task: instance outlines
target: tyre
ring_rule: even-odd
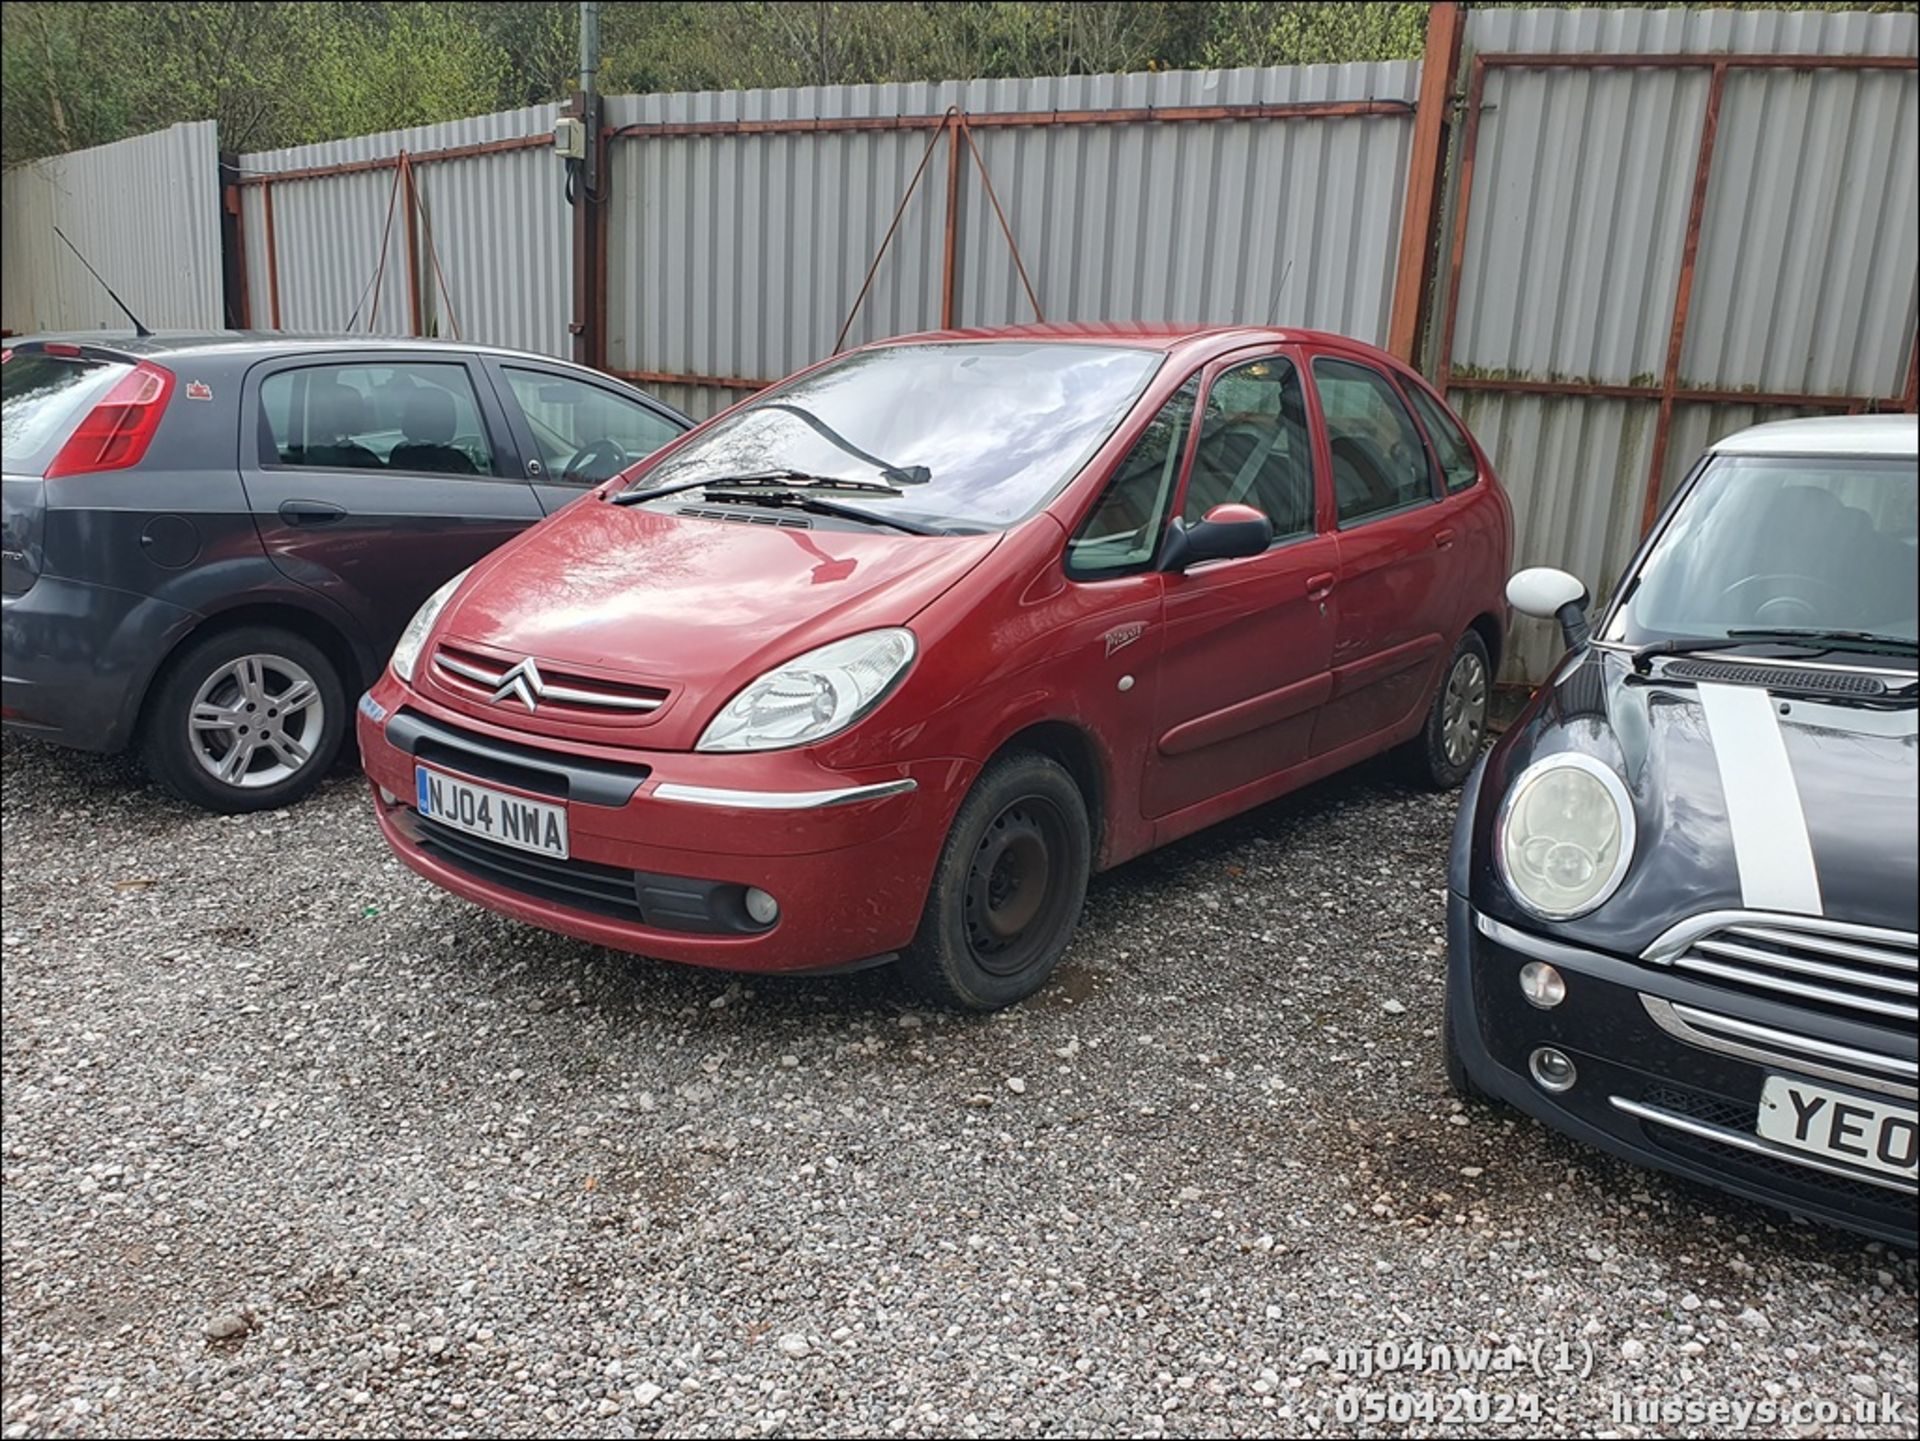
[[[230,814],[267,810],[291,804],[308,794],[326,774],[337,756],[349,722],[344,688],[334,664],[318,646],[293,632],[270,626],[249,626],[217,634],[190,645],[167,669],[148,705],[142,743],[149,774],[180,798],[211,811]]]
[[[1021,1001],[1044,985],[1069,943],[1083,905],[1091,863],[1090,827],[1085,799],[1069,773],[1055,761],[1034,753],[1016,753],[994,760],[982,774],[959,809],[939,860],[918,933],[900,962],[913,986],[936,1005],[989,1012]]]
[[[1456,646],[1436,692],[1422,731],[1407,747],[1407,758],[1416,780],[1439,791],[1459,787],[1474,765],[1487,733],[1492,677],[1485,645],[1477,633],[1469,629]]]

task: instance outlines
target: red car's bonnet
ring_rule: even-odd
[[[435,637],[536,658],[542,666],[576,667],[672,690],[673,700],[645,730],[645,745],[689,749],[717,708],[763,671],[817,646],[863,630],[905,624],[994,550],[1001,534],[946,538],[691,518],[589,499],[572,505],[503,550],[481,570],[436,627]]]

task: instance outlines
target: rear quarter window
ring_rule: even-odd
[[[1474,452],[1463,431],[1445,410],[1418,386],[1408,383],[1404,387],[1432,443],[1441,465],[1449,493],[1456,493],[1472,486],[1479,477],[1479,466]]]
[[[6,471],[17,474],[41,474],[91,406],[131,367],[125,363],[81,357],[56,356],[15,350],[0,366],[0,451]]]

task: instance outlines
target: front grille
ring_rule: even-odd
[[[570,908],[631,921],[643,921],[634,871],[592,862],[537,856],[440,826],[408,809],[396,813],[399,825],[419,847],[477,878]]]
[[[1811,1169],[1794,1162],[1677,1130],[1653,1126],[1646,1133],[1662,1148],[1709,1163],[1722,1171],[1746,1177],[1769,1189],[1785,1188],[1852,1207],[1903,1209],[1911,1215],[1911,1202],[1900,1203],[1897,1192],[1871,1182]]]
[[[1737,1057],[1773,1069],[1786,1069],[1913,1100],[1916,1079],[1920,1079],[1920,1065],[1912,1058],[1752,1021],[1709,1009],[1643,994],[1640,1001],[1649,1016],[1661,1029],[1690,1045]]]
[[[533,710],[563,718],[631,719],[660,709],[669,693],[660,687],[607,680],[538,666],[535,661],[511,664],[461,646],[442,643],[434,655],[436,679],[453,692],[471,700]]]
[[[624,806],[650,774],[650,766],[586,760],[558,751],[490,737],[429,717],[403,705],[386,725],[387,740],[417,761],[519,789],[571,801],[606,806]]]
[[[1658,1085],[1648,1091],[1643,1098],[1645,1104],[1728,1129],[1744,1132],[1754,1132],[1757,1122],[1757,1104],[1748,1102],[1737,1102],[1707,1092],[1667,1085]]]
[[[1644,1137],[1660,1148],[1711,1166],[1714,1170],[1775,1190],[1876,1212],[1912,1204],[1898,1199],[1905,1187],[1894,1177],[1879,1183],[1819,1167],[1812,1157],[1802,1163],[1785,1154],[1772,1154],[1736,1143],[1734,1138],[1757,1137],[1757,1103],[1734,1101],[1720,1095],[1663,1082],[1650,1088],[1639,1103],[1675,1119],[1696,1122],[1730,1134],[1724,1141],[1648,1117],[1641,1117]]]
[[[1920,1018],[1920,939],[1912,933],[1810,918],[1745,915],[1692,938],[1671,954],[1661,955],[1658,944],[1647,958],[1668,963],[1676,970],[1772,1000],[1807,1006],[1837,1016],[1913,1026]]]
[[[1788,691],[1804,695],[1836,695],[1852,697],[1876,697],[1888,694],[1887,684],[1877,677],[1843,671],[1682,658],[1668,661],[1662,671],[1663,677],[1699,681],[1734,683]]]

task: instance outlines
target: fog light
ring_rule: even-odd
[[[1561,1003],[1567,993],[1563,978],[1551,964],[1533,960],[1523,967],[1519,975],[1519,984],[1527,1001],[1538,1009],[1551,1009]]]
[[[399,799],[397,795],[384,786],[378,787],[378,793],[383,803],[389,806],[396,805]]]
[[[772,895],[758,888],[747,888],[744,899],[745,909],[752,920],[761,925],[771,925],[779,918],[779,905]]]
[[[1576,1082],[1577,1074],[1573,1061],[1564,1053],[1552,1047],[1544,1047],[1533,1050],[1529,1062],[1530,1073],[1538,1085],[1549,1092],[1561,1093],[1570,1089]]]

